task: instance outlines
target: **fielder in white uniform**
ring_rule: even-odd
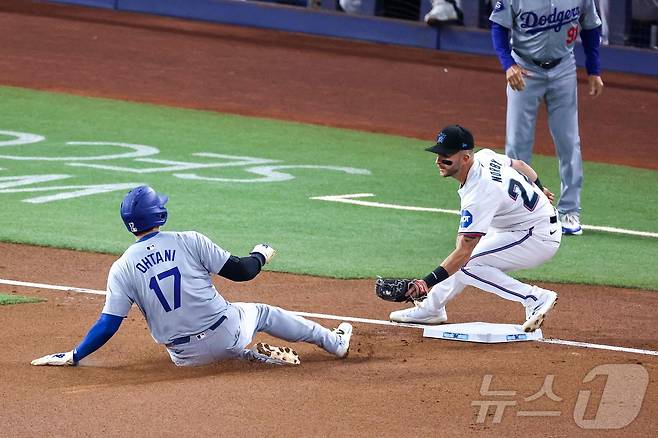
[[[210,275],[216,273],[234,281],[246,281],[255,277],[276,252],[266,244],[256,244],[249,257],[236,257],[215,244],[205,236],[196,232],[163,232],[159,229],[167,221],[167,211],[164,206],[168,199],[147,186],[140,186],[128,193],[121,204],[121,215],[128,230],[135,234],[136,240],[112,266],[108,277],[106,301],[100,318],[81,343],[72,351],[45,356],[33,361],[32,365],[73,365],[102,346],[117,330],[134,303],[144,315],[153,338],[158,343],[165,345],[173,362],[178,366],[200,365],[231,358],[236,358],[282,365],[287,364],[296,365],[300,362],[297,353],[287,347],[282,348],[260,343],[248,348],[256,332],[265,332],[273,336],[293,342],[302,341],[312,343],[341,358],[347,357],[352,329],[350,324],[342,323],[333,331],[280,308],[264,304],[246,303],[228,303],[215,289]]]
[[[520,303],[526,308],[526,319],[523,326],[525,331],[535,331],[542,323],[545,316],[553,307],[557,299],[555,292],[521,282],[507,275],[506,272],[538,266],[553,257],[561,243],[561,227],[552,204],[553,194],[541,185],[536,173],[529,165],[487,149],[473,153],[474,143],[471,133],[460,125],[450,125],[439,133],[436,144],[426,149],[437,154],[436,164],[442,177],[454,177],[460,182],[461,216],[456,248],[437,268],[423,279],[415,280],[406,295],[418,298],[428,295],[424,301],[416,301],[413,308],[391,312],[391,321],[431,324],[439,324],[447,321],[446,304],[463,290],[467,284]]]

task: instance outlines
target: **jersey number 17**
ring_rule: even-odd
[[[158,280],[163,280],[169,277],[173,277],[173,309],[181,308],[181,275],[178,267],[175,267],[150,278],[149,286],[151,290],[153,290],[166,312],[172,311],[172,308],[166,298],[159,284]],[[171,292],[171,288],[166,287],[167,292]]]

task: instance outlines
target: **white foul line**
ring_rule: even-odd
[[[35,283],[19,281],[3,279],[0,279],[0,284],[4,284],[16,286],[37,288],[42,289],[47,289],[63,291],[85,293],[101,295],[106,295],[105,291],[74,287],[53,285],[40,283]]]
[[[422,207],[408,206],[375,202],[355,200],[354,198],[372,197],[376,195],[370,193],[359,193],[357,194],[335,195],[312,197],[309,199],[316,200],[320,200],[358,205],[365,206],[391,209],[412,211],[435,212],[461,215],[460,211],[456,210],[440,209],[436,208]]]
[[[599,344],[590,344],[577,341],[562,340],[558,339],[548,338],[550,339],[543,339],[539,340],[540,342],[578,347],[593,348],[604,350],[621,351],[630,353],[634,353],[658,356],[658,351],[640,349],[621,347],[612,346]]]
[[[540,342],[586,348],[606,350],[647,355],[658,356],[658,351],[597,344],[574,341],[555,339],[539,339]],[[292,313],[300,316],[324,319],[355,322],[371,324],[406,327],[425,329],[426,325],[417,324],[399,323],[381,320],[352,317],[347,317],[327,314],[293,311]],[[53,285],[27,282],[3,279],[0,279],[0,284],[24,287],[72,292],[85,293],[100,295],[106,295],[105,291],[77,287]]]
[[[356,193],[358,194],[335,195],[312,197],[309,199],[358,205],[372,207],[411,211],[433,212],[460,215],[460,211],[456,210],[452,210],[435,208],[410,206],[383,203],[358,200],[354,198],[374,197],[375,195],[371,193]],[[632,230],[605,226],[584,225],[583,223],[582,228],[588,230],[645,237],[651,237],[658,238],[658,233]]]

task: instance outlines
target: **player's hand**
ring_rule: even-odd
[[[276,253],[275,249],[268,245],[263,243],[264,244],[259,244],[254,247],[250,253],[250,254],[257,253],[261,254],[265,259],[265,263],[269,263]]]
[[[600,76],[596,75],[588,75],[589,91],[589,95],[595,98],[601,95],[603,91],[604,84]]]
[[[512,89],[516,91],[522,91],[525,87],[525,82],[523,78],[525,76],[530,76],[530,74],[527,70],[516,64],[515,64],[507,69],[506,73],[506,77],[507,81]]]
[[[553,204],[555,200],[555,195],[546,187],[543,188],[543,192],[548,198],[552,205]]]
[[[69,351],[67,352],[59,353],[47,355],[37,359],[31,361],[31,365],[38,366],[76,366],[73,355],[73,351]]]
[[[412,298],[420,298],[426,295],[430,291],[425,281],[421,279],[416,279],[411,283],[410,283],[408,291],[405,295]]]

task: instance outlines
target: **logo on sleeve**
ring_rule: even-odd
[[[502,1],[497,1],[494,8],[493,12],[496,13],[501,11],[504,9],[504,5]]]
[[[461,210],[460,228],[465,228],[469,227],[472,223],[473,221],[473,217],[471,213],[467,210]]]

